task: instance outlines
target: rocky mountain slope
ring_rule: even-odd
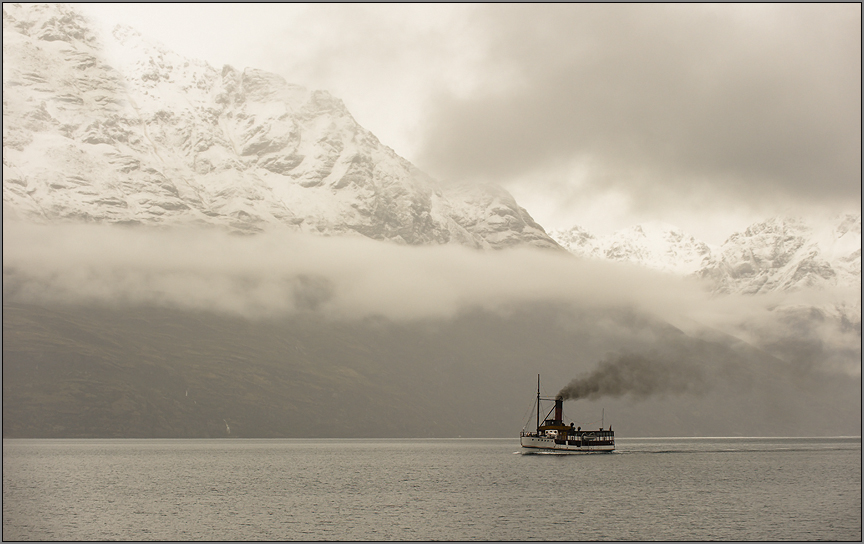
[[[847,286],[860,285],[861,269],[861,215],[842,215],[829,224],[816,225],[797,218],[774,218],[754,224],[743,231],[730,236],[697,273],[700,277],[710,278],[719,292],[751,294],[791,290],[814,287]]]
[[[604,236],[596,236],[578,226],[565,231],[550,231],[551,235],[570,252],[583,257],[631,263],[666,272],[706,279],[717,294],[760,294],[826,287],[860,287],[861,269],[861,215],[844,214],[822,224],[793,217],[776,217],[752,225],[742,232],[733,233],[720,247],[707,244],[673,226],[661,223],[642,224]]]
[[[383,144],[354,120],[341,101],[324,91],[312,91],[286,82],[281,76],[253,69],[215,68],[181,56],[149,42],[132,29],[117,27],[110,36],[99,36],[82,15],[66,5],[3,5],[3,175],[4,215],[45,222],[78,221],[156,225],[211,224],[250,234],[277,225],[320,234],[354,234],[406,244],[459,244],[480,248],[499,248],[523,244],[557,249],[557,245],[506,190],[494,187],[452,187],[433,180]]]
[[[661,271],[684,275],[693,273],[705,266],[716,249],[671,225],[659,222],[650,222],[619,231],[606,236],[596,236],[579,226],[563,231],[551,231],[550,235],[563,247],[576,255],[589,258],[611,260],[636,264]]]
[[[564,383],[595,367],[611,348],[653,356],[670,355],[698,364],[693,391],[644,398],[630,395],[566,403],[565,413],[581,426],[600,425],[601,413],[621,436],[851,436],[860,430],[860,384],[845,374],[801,374],[789,371],[788,365],[760,351],[722,338],[695,339],[661,322],[632,313],[550,305],[525,306],[509,315],[469,312],[452,319],[428,320],[423,325],[383,320],[329,321],[310,313],[257,322],[213,313],[140,306],[133,308],[18,304],[3,302],[3,437],[38,437],[508,437],[513,439],[529,419],[538,373],[543,375],[544,394],[553,395]]]

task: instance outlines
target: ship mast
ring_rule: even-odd
[[[536,415],[537,421],[536,430],[539,434],[540,411],[540,374],[538,374],[537,398],[537,406]]]

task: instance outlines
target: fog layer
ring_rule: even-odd
[[[519,412],[530,400],[537,373],[556,388],[576,378],[566,390],[586,426],[603,408],[617,429],[633,437],[648,434],[698,435],[836,433],[860,426],[860,387],[860,334],[792,313],[777,317],[776,302],[791,303],[796,297],[710,297],[700,284],[630,266],[581,260],[563,252],[517,249],[485,253],[455,246],[407,247],[360,238],[323,238],[280,231],[249,237],[218,232],[75,225],[40,226],[4,223],[4,431],[13,436],[221,436],[227,420],[235,436],[510,436],[524,421]],[[798,295],[799,302],[829,301],[836,293],[809,293]],[[739,424],[755,413],[760,425],[742,430]]]
[[[655,272],[637,266],[580,259],[563,252],[525,248],[485,253],[458,246],[404,247],[363,238],[319,237],[279,231],[248,237],[210,230],[180,229],[150,230],[112,226],[76,225],[41,226],[7,221],[4,225],[4,300],[12,302],[94,304],[118,308],[140,305],[215,312],[224,315],[263,319],[311,311],[330,319],[353,319],[375,316],[395,320],[448,319],[468,311],[482,310],[506,314],[521,304],[547,301],[587,310],[621,308],[654,316],[690,334],[701,334],[709,328],[719,329],[805,368],[816,364],[860,376],[860,335],[854,323],[839,328],[823,316],[811,317],[808,308],[856,300],[860,292],[812,291],[755,296],[712,297],[703,283]]]
[[[485,253],[458,246],[400,246],[359,237],[344,238],[312,236],[280,231],[248,237],[203,230],[146,231],[142,229],[87,225],[45,226],[15,224],[4,229],[4,290],[9,297],[30,301],[95,302],[109,304],[150,304],[215,311],[249,317],[265,317],[312,309],[333,317],[354,318],[375,315],[396,319],[452,316],[463,310],[479,308],[506,311],[507,305],[527,301],[560,300],[607,307],[633,306],[662,315],[679,314],[698,300],[706,299],[698,285],[633,267],[579,260],[564,252],[522,249]]]

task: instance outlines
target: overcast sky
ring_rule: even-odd
[[[490,181],[503,184],[546,229],[581,225],[600,234],[647,220],[665,220],[715,244],[752,221],[783,212],[811,214],[861,211],[861,16],[859,4],[678,5],[674,4],[429,5],[345,4],[103,4],[81,5],[82,10],[105,24],[126,23],[185,56],[202,59],[218,68],[224,64],[275,71],[290,82],[330,92],[343,100],[356,119],[394,150],[434,176],[459,181]]]

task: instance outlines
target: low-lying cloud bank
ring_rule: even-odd
[[[4,221],[4,299],[9,302],[163,306],[187,310],[208,311],[257,319],[311,311],[339,320],[378,316],[394,320],[447,319],[469,310],[505,312],[522,303],[553,302],[588,308],[627,308],[653,315],[683,329],[713,327],[755,344],[782,346],[784,338],[801,338],[802,322],[773,311],[776,306],[820,306],[859,295],[823,291],[764,297],[711,297],[699,282],[649,271],[635,266],[579,259],[564,253],[524,248],[484,253],[458,246],[400,246],[359,237],[317,237],[280,230],[246,238],[212,230],[178,229],[158,230],[112,226],[72,225],[44,226]],[[860,375],[860,314],[857,329],[839,330],[828,325],[808,329],[810,344],[824,351],[825,346],[835,346],[825,360],[840,354],[836,369]]]
[[[149,230],[121,227],[76,225],[40,226],[21,223],[4,228],[4,291],[14,299],[116,304],[153,304],[237,314],[248,317],[265,317],[312,309],[335,317],[353,318],[376,315],[394,319],[446,318],[468,308],[505,309],[509,304],[538,300],[574,301],[580,304],[610,306],[632,305],[661,314],[681,312],[695,300],[706,299],[697,285],[632,267],[580,260],[567,254],[526,248],[487,253],[456,246],[400,246],[359,237],[324,237],[281,231],[245,237],[209,230]]]

